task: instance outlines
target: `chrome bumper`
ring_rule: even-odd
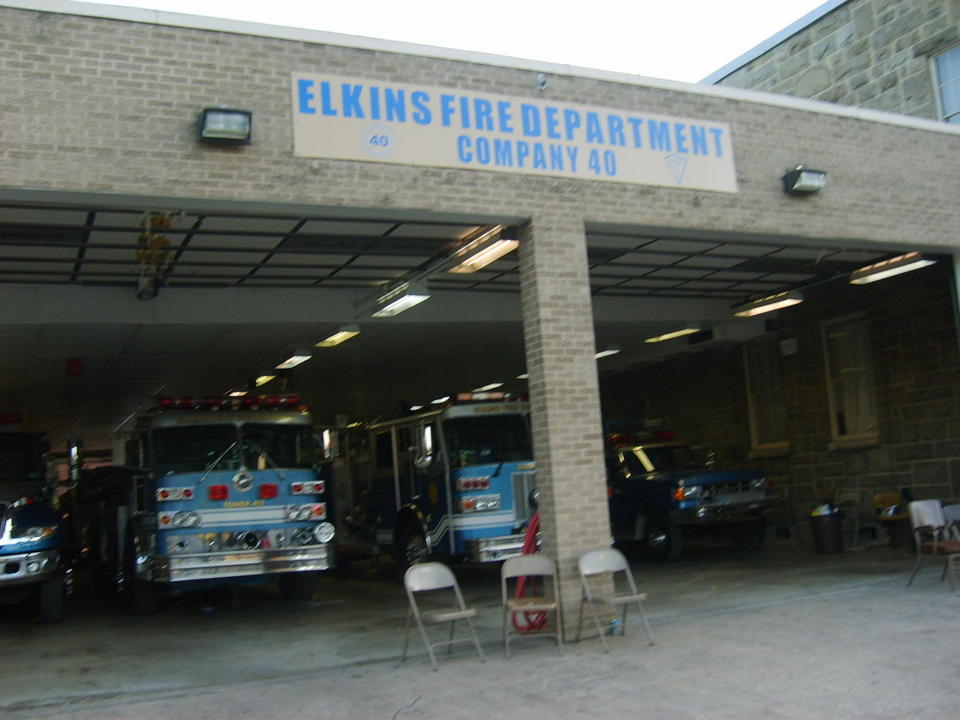
[[[694,508],[670,511],[670,519],[678,525],[706,525],[739,523],[759,520],[780,507],[782,500],[778,497],[772,497],[761,500],[710,505],[701,505]]]
[[[264,575],[292,572],[329,570],[333,567],[334,552],[331,544],[269,550],[200,553],[169,556],[153,556],[144,565],[152,570],[152,577],[144,578],[159,582],[169,582]]]
[[[467,560],[475,562],[493,562],[521,555],[524,542],[525,533],[502,536],[467,540],[465,545]]]
[[[34,583],[41,582],[56,576],[58,571],[60,554],[58,550],[48,550],[0,556],[0,589]]]

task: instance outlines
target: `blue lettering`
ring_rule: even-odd
[[[561,139],[561,136],[558,130],[559,122],[559,112],[558,108],[548,106],[545,110],[547,136],[552,139]]]
[[[594,112],[588,112],[586,115],[587,122],[586,129],[586,141],[592,143],[603,143],[604,141],[601,124],[598,114]]]
[[[490,148],[488,139],[484,137],[478,137],[475,142],[476,156],[479,163],[483,165],[489,165],[491,157]]]
[[[516,143],[517,157],[517,166],[523,169],[525,160],[530,154],[530,148],[529,143],[523,141],[519,141]]]
[[[363,86],[361,85],[354,85],[347,83],[341,84],[341,95],[342,101],[343,117],[348,118],[352,117],[361,118],[365,117],[364,113],[359,101]]]
[[[330,116],[336,116],[338,113],[331,103],[331,90],[329,82],[321,82],[321,111],[323,115]]]
[[[414,122],[421,125],[429,125],[432,121],[432,114],[428,105],[430,98],[428,93],[424,91],[414,91],[411,95],[411,102],[415,109],[412,115]]]
[[[401,89],[396,90],[389,88],[385,88],[386,112],[386,119],[389,121],[394,120],[400,122],[406,122],[406,114],[405,91]]]
[[[460,135],[457,139],[458,158],[463,163],[469,163],[472,161],[471,144],[470,138],[465,135]]]
[[[708,155],[709,153],[706,137],[706,130],[703,126],[691,125],[690,128],[691,139],[693,146],[693,153],[697,155]]]
[[[491,131],[494,129],[492,116],[493,108],[490,101],[476,97],[474,104],[475,127],[480,130]]]
[[[521,105],[521,113],[523,132],[524,135],[530,137],[539,137],[541,134],[541,126],[539,110],[536,106],[525,103]],[[518,160],[519,158],[519,144],[518,146]]]
[[[642,128],[643,120],[639,118],[629,117],[628,122],[631,127],[633,142],[633,146],[636,148],[642,148],[643,146],[641,130]]]
[[[311,102],[315,97],[311,90],[314,84],[313,81],[305,79],[298,79],[298,89],[299,111],[302,114],[316,114],[316,108],[312,106]]]
[[[626,142],[624,134],[624,125],[623,118],[617,115],[610,114],[607,119],[608,129],[609,145],[625,146]]]
[[[498,101],[497,105],[498,113],[499,131],[506,133],[513,133],[514,129],[511,124],[513,115],[509,112],[511,105],[511,103],[507,101]]]
[[[714,139],[715,151],[716,157],[720,158],[723,157],[723,148],[722,144],[723,130],[719,128],[711,128],[710,131]]]
[[[533,167],[537,169],[546,169],[547,165],[545,152],[542,143],[534,143],[533,163]]]
[[[647,122],[650,150],[663,150],[672,151],[671,140],[669,130],[669,123],[665,121],[651,121]]]
[[[577,166],[578,154],[579,148],[575,146],[567,146],[566,150],[569,160],[570,168],[571,172],[576,173],[577,171]]]
[[[689,150],[687,144],[687,139],[686,124],[682,123],[674,123],[674,136],[676,144],[676,148],[678,153],[688,154]]]
[[[449,127],[451,124],[451,119],[455,112],[453,106],[454,96],[447,94],[442,94],[440,97],[441,111],[441,122],[444,127]]]
[[[369,90],[370,110],[370,115],[372,119],[379,120],[381,116],[380,111],[380,88],[372,85]]]
[[[467,129],[471,127],[470,117],[469,98],[465,97],[460,97],[461,115],[461,127]]]
[[[567,140],[573,140],[575,132],[578,129],[582,126],[581,114],[576,110],[568,109],[564,111],[565,136]]]
[[[494,139],[494,153],[495,159],[494,161],[497,166],[513,167],[513,154],[512,141],[506,140]]]
[[[564,168],[563,146],[559,144],[552,144],[549,146],[550,158],[550,169],[562,171]]]

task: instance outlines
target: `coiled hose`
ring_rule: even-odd
[[[532,633],[543,629],[546,623],[547,615],[546,611],[539,611],[529,612],[513,612],[512,623],[516,631],[522,633]],[[537,537],[540,517],[537,511],[531,518],[525,533],[522,554],[531,554],[537,552]],[[524,597],[528,588],[528,579],[531,592],[535,590],[535,579],[523,576],[517,579],[515,597],[520,598]],[[517,616],[523,615],[522,619]]]

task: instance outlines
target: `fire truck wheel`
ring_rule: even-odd
[[[125,556],[122,586],[125,603],[129,612],[136,615],[156,613],[159,609],[160,599],[159,588],[154,584],[137,577],[135,570],[135,558],[137,550],[133,526],[128,526],[126,533]]]
[[[662,516],[652,515],[646,520],[645,541],[647,553],[651,559],[657,562],[673,562],[679,560],[682,549],[682,537],[680,528],[668,518]]]
[[[428,557],[426,541],[422,530],[417,522],[410,519],[403,528],[399,536],[398,557],[398,569],[401,577],[411,565],[426,561]]]
[[[317,573],[313,572],[296,572],[285,574],[278,578],[278,582],[282,599],[289,601],[308,601],[313,597],[317,589],[319,577]]]
[[[39,602],[40,618],[43,623],[54,623],[61,622],[64,617],[64,601],[65,589],[62,577],[56,577],[42,583],[39,588]]]
[[[745,523],[736,527],[730,535],[730,538],[736,550],[746,552],[758,551],[764,543],[766,538],[766,527],[763,521],[757,521],[755,522]]]

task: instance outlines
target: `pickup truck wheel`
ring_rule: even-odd
[[[645,543],[648,556],[656,562],[673,562],[679,560],[682,549],[682,535],[679,527],[666,517],[651,516],[647,518],[645,532]]]
[[[57,623],[62,621],[64,617],[64,602],[65,590],[63,578],[58,576],[42,583],[38,589],[40,617],[43,623]]]
[[[761,521],[756,521],[738,526],[731,534],[730,538],[736,550],[746,552],[750,552],[758,550],[764,544],[766,537],[766,525]]]
[[[278,579],[278,583],[282,598],[287,601],[299,601],[301,602],[311,600],[317,590],[319,578],[318,573],[314,572],[297,572],[282,574]]]

